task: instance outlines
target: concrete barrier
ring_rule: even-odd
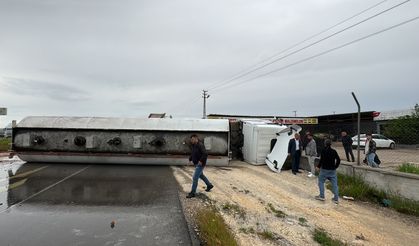
[[[419,175],[387,170],[383,170],[379,168],[373,168],[365,166],[359,166],[343,162],[340,165],[338,169],[337,168],[338,173],[344,174],[350,176],[354,176],[356,175],[362,177],[365,182],[378,190],[382,190],[386,192],[417,201],[419,201]],[[300,167],[305,170],[310,170],[308,163],[307,157],[302,156],[301,160]]]

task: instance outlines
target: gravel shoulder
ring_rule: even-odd
[[[308,178],[305,173],[295,176],[288,171],[277,174],[272,172],[265,166],[254,166],[235,160],[230,167],[206,167],[205,174],[216,187],[210,192],[204,193],[203,181],[198,184],[199,191],[207,195],[219,209],[223,217],[234,233],[240,245],[316,245],[312,238],[312,231],[317,227],[323,228],[334,237],[343,241],[350,245],[417,245],[419,238],[417,231],[419,219],[401,214],[389,209],[366,203],[341,200],[340,204],[336,205],[331,201],[332,193],[327,190],[325,202],[316,201],[313,197],[318,194],[317,180],[313,178]],[[194,170],[192,166],[186,167],[172,167],[175,176],[184,194],[180,194],[181,198],[190,190],[192,174]],[[186,208],[186,217],[193,218],[193,211],[197,201],[183,200],[184,208]],[[257,235],[257,233],[248,233],[249,227],[258,232],[272,232],[273,237],[267,239]],[[235,210],[225,209],[228,204],[237,205]],[[281,216],[277,216],[279,210]],[[270,208],[274,208],[275,212]]]

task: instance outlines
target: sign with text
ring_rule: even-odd
[[[274,119],[275,123],[278,123],[288,125],[295,124],[299,125],[310,124],[318,124],[318,119],[316,118],[279,118],[275,120]]]
[[[0,108],[0,115],[7,115],[7,108]]]

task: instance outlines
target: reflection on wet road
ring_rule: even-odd
[[[178,197],[178,186],[169,167],[149,166],[101,165],[43,164],[26,164],[18,163],[4,164],[0,163],[0,226],[0,239],[2,245],[190,245],[190,240],[187,228]],[[110,227],[114,220],[114,228]]]

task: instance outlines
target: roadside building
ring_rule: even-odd
[[[404,109],[402,110],[398,110],[384,111],[380,112],[379,116],[375,117],[374,120],[376,124],[378,134],[383,134],[384,132],[385,127],[388,123],[391,120],[396,119],[400,117],[411,115],[415,111],[412,109]]]

